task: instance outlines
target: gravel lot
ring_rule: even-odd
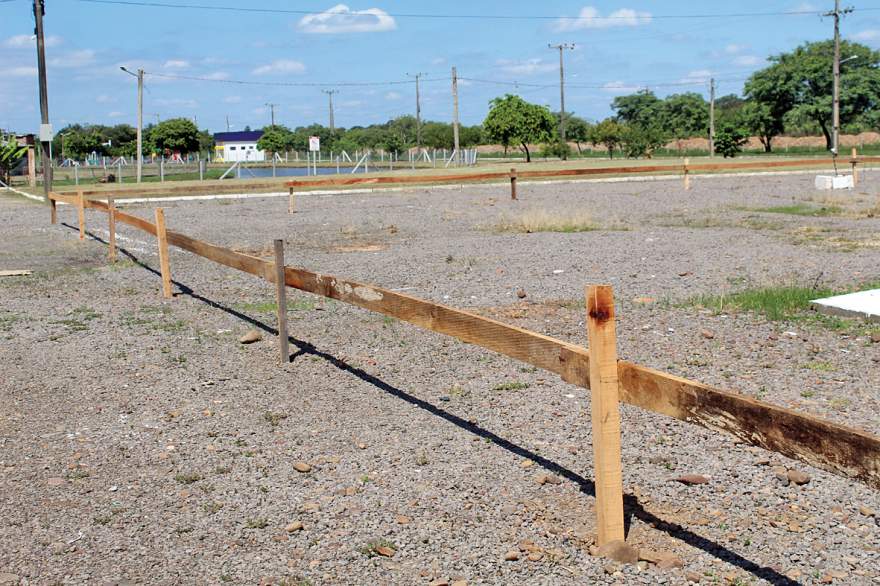
[[[623,406],[623,462],[630,544],[663,560],[625,566],[590,554],[594,531],[589,392],[500,356],[369,312],[290,290],[290,329],[295,359],[278,366],[272,286],[173,248],[170,261],[179,295],[162,300],[153,239],[126,226],[120,227],[121,262],[106,263],[106,214],[86,211],[91,238],[78,241],[73,209],[59,206],[60,225],[49,226],[47,207],[0,195],[0,268],[33,269],[32,277],[0,277],[0,584],[615,584],[788,584],[797,583],[880,584],[880,493],[688,424]],[[725,294],[756,286],[798,283],[842,287],[880,280],[880,219],[876,215],[880,178],[871,175],[855,193],[816,193],[810,174],[696,179],[687,193],[678,181],[520,184],[520,202],[510,202],[506,186],[299,197],[297,214],[287,215],[285,198],[165,203],[168,229],[250,253],[268,255],[273,238],[286,238],[287,263],[367,282],[487,315],[585,345],[584,285],[609,282],[616,289],[620,357],[880,434],[880,345],[863,326],[836,330],[811,321],[773,322],[751,313],[715,313],[683,302],[700,294]],[[510,233],[497,228],[541,211],[550,216],[589,216],[597,229],[583,232]],[[829,217],[771,213],[756,209],[801,203],[834,211]],[[781,466],[809,474],[807,485],[788,484]],[[706,475],[709,483],[690,486],[671,480],[683,474]],[[237,340],[250,328],[262,331],[263,340],[247,346]],[[125,210],[151,219],[151,206],[136,204]]]

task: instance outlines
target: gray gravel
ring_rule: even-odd
[[[3,195],[0,199],[0,268],[33,268],[34,276],[0,278],[0,583],[43,584],[425,584],[465,580],[469,584],[684,584],[693,578],[707,584],[809,583],[880,584],[880,494],[859,485],[674,420],[623,406],[623,464],[631,545],[675,555],[684,567],[624,566],[590,555],[594,529],[588,392],[489,352],[342,304],[291,291],[292,364],[277,365],[271,285],[173,248],[170,260],[179,296],[162,301],[154,242],[131,228],[121,227],[122,262],[108,267],[104,243],[77,240],[73,210],[60,206],[61,226],[49,226],[47,208]],[[695,296],[790,282],[842,286],[880,279],[880,220],[865,213],[880,202],[873,176],[857,192],[833,195],[812,191],[810,174],[759,178],[696,178],[689,193],[677,181],[521,185],[518,203],[501,186],[299,197],[299,213],[289,216],[284,198],[165,203],[168,228],[239,250],[268,255],[272,238],[286,238],[288,263],[376,284],[474,311],[584,345],[583,286],[608,282],[615,287],[621,357],[880,434],[880,346],[867,335],[806,324],[775,322],[747,313],[715,315],[679,302]],[[498,234],[494,226],[536,208],[564,214],[588,212],[600,229],[581,233]],[[844,216],[813,217],[757,212],[754,208],[798,203],[843,207]],[[808,473],[812,480],[801,487],[779,479],[780,466]],[[106,239],[106,215],[88,211],[91,234]],[[711,481],[690,487],[670,480],[682,474],[705,474]],[[241,346],[237,338],[253,327],[264,332],[261,342]],[[133,204],[128,211],[151,218],[151,206]],[[521,390],[494,390],[505,382],[528,384]],[[375,554],[382,546],[393,548],[393,558]],[[305,474],[294,469],[296,461],[312,466]]]

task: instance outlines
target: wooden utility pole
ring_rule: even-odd
[[[559,50],[559,63],[560,85],[560,125],[559,129],[560,135],[560,140],[562,144],[566,144],[565,121],[564,81],[564,62],[563,55],[565,49],[572,50],[576,47],[574,44],[563,43],[555,45],[548,43],[548,48]],[[563,160],[568,159],[563,150],[562,155]]]
[[[598,546],[625,538],[624,528],[620,428],[618,363],[616,345],[615,316],[612,290],[610,286],[592,286],[586,290],[587,308],[587,320],[590,356],[589,363],[589,373],[591,397],[592,432],[594,459]]]
[[[714,144],[715,136],[715,82],[714,78],[710,78],[710,99],[709,122],[709,151],[710,157],[715,157],[715,142]]]
[[[228,133],[230,130],[230,126],[229,117],[230,116],[226,115],[226,129]]]
[[[278,104],[270,103],[266,103],[265,105],[270,108],[271,116],[271,127],[274,128],[275,126],[275,106]]]
[[[37,42],[37,51],[40,107],[41,117],[41,124],[39,136],[41,144],[41,156],[42,160],[44,196],[47,203],[49,202],[49,194],[52,190],[52,170],[51,151],[52,129],[49,120],[45,49],[43,18],[45,11],[44,0],[34,0],[33,8],[35,20],[35,31]]]
[[[831,150],[833,157],[837,157],[839,150],[840,112],[840,20],[841,16],[852,12],[853,8],[840,9],[840,0],[835,0],[835,11],[825,14],[834,18],[834,46],[833,69],[833,95],[832,118],[832,146]]]
[[[163,208],[155,208],[156,231],[162,284],[163,297],[167,299],[172,299],[172,282],[170,270],[169,255],[164,212]]]
[[[452,83],[453,105],[453,128],[454,154],[456,166],[461,159],[460,146],[459,112],[458,89],[458,80],[456,67],[452,66]]]
[[[332,134],[335,129],[334,113],[333,100],[333,94],[338,93],[338,90],[321,90],[328,95],[329,103],[329,128]]]
[[[417,144],[417,150],[420,151],[421,147],[421,128],[420,105],[420,78],[424,73],[418,73],[414,74],[406,74],[415,78],[416,102]]]
[[[136,182],[141,184],[142,178],[142,170],[143,150],[142,146],[143,112],[143,88],[144,70],[139,68],[136,74],[132,72],[123,66],[119,66],[121,70],[137,78],[138,83],[137,94],[137,147]]]

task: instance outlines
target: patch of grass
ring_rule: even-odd
[[[803,368],[815,371],[822,372],[831,372],[837,369],[830,362],[818,361],[803,364]]]
[[[216,513],[220,511],[224,507],[223,503],[214,501],[203,504],[202,508],[204,512],[211,515]]]
[[[21,319],[19,315],[5,310],[0,310],[3,313],[0,313],[0,331],[11,331],[13,324]]]
[[[683,304],[709,309],[718,314],[728,311],[751,311],[762,315],[772,321],[790,319],[799,313],[809,309],[811,300],[835,294],[831,290],[792,285],[793,286],[768,287],[749,289],[728,295],[700,295],[688,300]]]
[[[394,550],[398,549],[395,543],[386,539],[377,539],[369,542],[360,548],[359,552],[371,558],[380,555],[377,550],[382,547],[390,548]]]
[[[514,391],[527,389],[530,385],[528,383],[517,381],[511,381],[496,385],[493,389],[495,391]]]
[[[797,203],[789,205],[775,206],[757,208],[748,208],[749,211],[780,214],[815,217],[824,217],[841,215],[843,209],[838,206],[828,206],[816,207],[803,203]]]
[[[88,478],[90,475],[89,471],[82,468],[78,468],[71,471],[68,475],[68,479],[73,480]]]
[[[71,310],[70,317],[60,320],[51,322],[58,325],[63,325],[71,331],[85,331],[89,329],[88,322],[100,317],[100,314],[86,307],[82,307]]]
[[[246,527],[249,529],[265,529],[269,525],[268,521],[264,518],[255,518],[253,519],[248,519],[246,522]]]
[[[803,390],[805,391],[801,391],[800,396],[807,399],[811,398],[815,396],[815,391],[809,390]]]
[[[548,232],[575,233],[599,230],[599,226],[594,223],[590,215],[582,211],[575,211],[568,213],[552,212],[541,209],[537,209],[524,212],[517,217],[509,218],[502,218],[494,227],[497,232],[524,233]]]
[[[273,314],[277,312],[277,302],[274,300],[263,300],[255,302],[235,304],[235,308],[245,312]],[[289,299],[287,302],[287,307],[289,311],[310,311],[315,309],[317,304],[315,300],[307,298],[301,299]]]
[[[104,515],[100,515],[93,517],[93,522],[98,525],[105,525],[109,524],[112,519],[112,514],[106,514]]]
[[[189,485],[199,481],[203,479],[203,475],[193,472],[188,473],[180,473],[175,476],[175,480],[179,483]]]
[[[832,409],[840,411],[845,409],[849,407],[851,403],[850,399],[846,398],[842,398],[838,397],[830,400],[829,405]]]
[[[268,411],[263,414],[263,419],[267,422],[274,428],[279,426],[282,421],[288,418],[288,414],[271,412]]]

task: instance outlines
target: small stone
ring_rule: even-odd
[[[876,512],[875,510],[870,508],[863,505],[859,506],[859,510],[860,514],[861,514],[868,517],[874,517],[876,516]]]
[[[444,578],[439,578],[429,583],[429,586],[450,586],[450,584],[448,580]]]
[[[238,339],[241,344],[251,344],[261,340],[263,335],[257,330],[251,329]]]
[[[505,554],[504,559],[506,561],[518,561],[520,557],[519,551],[511,550]]]
[[[53,477],[48,479],[48,486],[53,487],[58,487],[64,485],[65,481],[63,478],[57,477]]]
[[[287,534],[281,533],[283,534],[278,534],[274,536],[273,535],[273,540],[280,543],[285,542],[289,540],[289,538]]]
[[[667,552],[663,552],[647,549],[639,549],[639,559],[647,561],[655,564],[661,560]]]
[[[875,332],[871,334],[870,338],[873,343],[880,343],[880,332]]]
[[[706,476],[697,474],[686,474],[673,479],[673,480],[681,483],[687,485],[691,485],[706,484],[710,482],[710,478]]]
[[[598,547],[598,556],[606,558],[620,563],[629,564],[636,564],[639,560],[639,551],[622,540],[615,540]]]
[[[520,463],[520,467],[523,469],[528,469],[534,466],[535,462],[529,459],[525,459]]]
[[[537,551],[530,552],[527,558],[528,560],[534,562],[539,561],[543,558],[543,554],[542,553]]]
[[[389,558],[393,557],[396,553],[396,549],[386,546],[380,546],[376,547],[375,551],[378,555]]]
[[[518,298],[523,299],[527,296],[526,292],[521,288],[517,290],[516,294]]]
[[[770,463],[770,459],[765,457],[763,457],[755,460],[754,465],[757,466],[768,466]]]
[[[363,450],[367,448],[367,445],[364,443],[358,443],[357,445],[358,449],[359,449]]]
[[[616,574],[619,570],[619,566],[615,563],[608,563],[603,568],[606,574],[611,575]]]
[[[690,582],[695,583],[700,583],[702,577],[699,573],[695,572],[687,572],[685,575],[686,579]]]
[[[562,483],[562,479],[557,476],[549,474],[540,474],[535,479],[537,483],[541,485],[548,484],[558,485]]]
[[[714,339],[715,335],[712,331],[706,330],[702,330],[701,333],[702,336],[707,339]]]
[[[312,467],[309,463],[298,461],[293,464],[293,468],[298,472],[303,473],[308,473],[312,471]]]
[[[410,517],[403,515],[397,515],[395,519],[398,524],[400,524],[405,525],[410,523],[411,521]]]
[[[684,561],[680,558],[674,555],[669,555],[662,559],[656,564],[658,568],[663,569],[684,568]]]
[[[284,529],[289,533],[291,533],[303,530],[304,526],[302,522],[298,521],[295,521],[288,524]]]
[[[468,584],[469,583],[465,580],[459,580],[452,582],[450,586],[467,586]]]
[[[789,481],[797,485],[804,485],[810,482],[811,477],[805,473],[797,470],[789,470],[787,473],[787,477]]]

